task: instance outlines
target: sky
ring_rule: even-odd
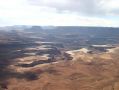
[[[19,25],[40,25],[45,26],[49,25],[58,26],[95,26],[114,27],[119,27],[119,0],[0,0],[0,26]]]

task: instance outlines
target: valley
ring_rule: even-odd
[[[18,29],[6,31],[4,30],[0,30],[0,88],[4,89],[6,88],[9,90],[118,90],[119,88],[119,63],[118,58],[119,58],[118,54],[119,50],[119,28],[99,27],[70,27],[66,26],[49,28],[43,28],[39,26],[33,26],[30,28],[26,28],[22,30],[16,30]]]

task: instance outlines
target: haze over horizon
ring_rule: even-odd
[[[119,90],[119,0],[0,0],[0,90]]]
[[[45,26],[49,25],[54,26],[97,26],[114,27],[119,27],[119,4],[118,6],[119,0],[0,0],[0,26],[19,25],[38,25]]]

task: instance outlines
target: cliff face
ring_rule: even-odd
[[[59,27],[47,29],[43,29],[39,26],[35,26],[25,30],[20,31],[14,30],[5,32],[1,31],[0,34],[0,89],[3,88],[8,88],[8,90],[119,90],[119,60],[119,53],[118,55],[119,49],[114,52],[115,50],[110,50],[113,48],[108,47],[108,48],[104,46],[108,44],[111,45],[118,45],[119,41],[119,28],[115,28],[83,27]],[[107,48],[109,52],[105,52],[107,51]],[[89,47],[92,46],[93,44],[93,47]],[[69,53],[66,52],[68,51]]]
[[[118,51],[115,52],[110,54],[111,58],[102,58],[101,55],[97,55],[95,58],[95,55],[92,55],[93,59],[89,61],[85,59],[90,59],[88,58],[83,58],[86,60],[84,60],[80,58],[76,58],[76,60],[63,62],[52,64],[48,64],[50,65],[39,68],[37,67],[33,68],[30,70],[31,72],[36,74],[37,75],[37,79],[32,80],[24,79],[14,79],[16,78],[9,79],[9,84],[8,86],[9,90],[119,90],[119,61]]]

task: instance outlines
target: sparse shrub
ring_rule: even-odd
[[[27,80],[34,80],[38,79],[38,75],[36,73],[32,72],[26,72],[25,71],[24,76]]]

